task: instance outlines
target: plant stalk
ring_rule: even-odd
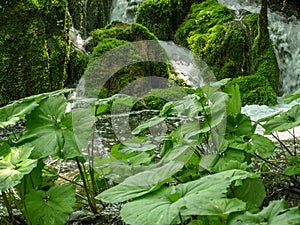
[[[86,178],[79,161],[78,157],[75,157],[76,162],[81,176],[82,178],[83,183],[85,191],[87,195],[88,202],[92,212],[95,214],[99,213],[97,212],[97,208],[94,200],[92,200],[91,196],[87,183]]]

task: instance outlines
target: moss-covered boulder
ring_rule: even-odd
[[[145,0],[139,7],[137,13],[136,22],[141,24],[145,26],[161,40],[168,40],[173,39],[174,34],[177,29],[184,19],[189,10],[191,5],[195,0]]]
[[[12,100],[24,97],[30,95],[62,88],[67,77],[67,66],[69,59],[70,46],[68,34],[68,27],[70,26],[66,0],[57,1],[59,0],[36,1],[20,0],[18,1],[2,1],[0,5],[0,22],[0,60],[0,105],[5,104]]]
[[[271,94],[270,99],[274,99],[278,91],[279,75],[279,71],[277,62],[269,35],[266,29],[262,30],[263,26],[259,25],[259,14],[251,14],[245,11],[243,18],[236,18],[234,12],[223,5],[219,4],[217,0],[207,0],[201,3],[194,3],[191,8],[191,12],[176,32],[175,39],[178,43],[190,49],[204,60],[212,70],[218,80],[225,78],[237,78],[252,75],[251,78],[240,78],[238,83],[245,84],[245,81],[253,82],[258,85],[261,84],[260,88],[256,88],[254,93],[250,83],[248,90],[246,85],[242,87],[243,94],[252,96],[255,93],[259,93],[257,98],[253,97],[242,97],[244,104],[265,104],[276,103],[276,101],[269,101],[269,96],[260,97],[265,94]],[[261,82],[262,76],[267,82]]]
[[[153,54],[155,54],[149,58],[160,58],[164,57],[164,51],[156,41],[157,39],[148,29],[138,23],[126,24],[115,20],[113,23],[101,29],[97,29],[91,33],[93,38],[91,43],[94,47],[90,62],[84,76],[87,95],[95,97],[97,96],[101,98],[110,96],[117,93],[123,92],[127,90],[126,94],[143,95],[150,87],[158,88],[163,87],[166,85],[159,82],[151,81],[151,78],[147,79],[140,79],[146,77],[160,77],[168,79],[169,77],[169,66],[163,62],[148,61],[143,57]],[[131,48],[130,42],[138,43],[135,47]],[[126,86],[130,84],[133,85],[131,88]],[[154,40],[150,42],[144,40]],[[137,50],[137,45],[139,46]]]
[[[264,104],[265,105],[273,105],[277,104],[277,96],[271,86],[267,78],[263,76],[257,75],[250,75],[248,76],[243,76],[236,78],[232,79],[228,84],[238,85],[241,95],[241,100],[244,106],[245,105],[256,104],[260,105]]]

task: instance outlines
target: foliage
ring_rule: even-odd
[[[85,72],[84,76],[87,88],[86,91],[89,96],[104,98],[120,92],[127,88],[127,94],[139,95],[150,88],[148,87],[159,88],[165,86],[160,84],[155,84],[146,79],[141,79],[145,77],[163,77],[167,79],[169,78],[169,67],[166,62],[168,60],[154,61],[165,57],[165,52],[158,42],[146,41],[140,41],[143,40],[158,40],[148,29],[141,25],[136,23],[133,23],[129,25],[115,20],[114,22],[101,29],[98,29],[92,32],[94,49],[87,69]],[[135,82],[135,90],[128,90],[128,84]],[[141,49],[146,49],[150,51],[149,55],[145,55]],[[150,60],[148,57],[156,59]],[[130,42],[134,42],[131,46]],[[102,89],[98,90],[100,86]]]
[[[264,105],[262,104],[269,105],[273,105],[277,104],[277,97],[276,93],[272,88],[267,78],[258,74],[254,74],[256,75],[243,76],[232,79],[229,83],[234,85],[238,85],[241,93],[241,98],[243,105],[248,105],[253,104]]]
[[[109,156],[102,158],[93,158],[93,149],[89,149],[88,142],[92,134],[97,112],[103,112],[116,104],[119,109],[115,112],[122,113],[122,108],[118,103],[131,107],[136,98],[120,94],[106,99],[80,99],[79,103],[86,102],[86,108],[66,109],[67,101],[64,96],[69,90],[65,90],[42,94],[22,99],[0,109],[0,114],[4,115],[0,125],[6,129],[25,120],[25,127],[1,141],[0,168],[1,192],[11,220],[15,220],[12,208],[17,207],[22,211],[24,220],[29,224],[64,224],[72,211],[75,203],[75,184],[84,188],[86,199],[92,212],[96,214],[110,204],[122,203],[120,215],[127,224],[246,224],[261,224],[266,221],[271,224],[282,224],[283,220],[295,225],[299,223],[300,211],[296,208],[289,208],[284,200],[274,201],[267,205],[263,202],[267,195],[259,173],[255,173],[253,161],[259,159],[272,167],[274,163],[270,158],[274,155],[275,143],[266,137],[255,133],[256,126],[261,123],[267,135],[279,131],[284,131],[299,125],[298,104],[286,112],[281,112],[263,119],[253,124],[249,117],[241,113],[241,100],[238,86],[227,84],[222,93],[216,89],[229,81],[225,80],[182,96],[176,100],[169,100],[158,114],[131,130],[134,137],[112,147]],[[50,155],[59,159],[74,161],[79,169],[79,179],[58,184],[56,180],[60,176],[59,172],[45,164],[43,160]],[[280,172],[290,178],[295,184],[298,182],[299,168],[298,152],[291,150],[278,139],[289,155],[286,166]],[[167,123],[170,118],[177,118],[178,124],[160,136],[150,139],[146,132],[163,123]],[[86,159],[81,152],[86,148],[91,157]],[[16,206],[11,205],[12,201],[17,202]],[[96,204],[99,200],[102,207]],[[107,185],[109,179],[112,186]]]
[[[1,16],[1,20],[6,22],[0,24],[0,84],[0,105],[4,105],[13,100],[27,96],[44,92],[63,88],[63,84],[67,77],[66,67],[69,60],[69,54],[70,42],[68,42],[68,29],[70,25],[67,10],[67,1],[35,1],[21,0],[23,1],[5,2],[1,3],[2,11]]]
[[[171,1],[161,0],[147,0],[143,1],[139,8],[138,7],[136,22],[141,24],[145,26],[161,40],[169,40],[173,39],[174,34],[176,30],[185,17],[188,12],[190,7],[194,0],[190,1],[176,0]]]

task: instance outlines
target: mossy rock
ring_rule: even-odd
[[[104,27],[108,24],[110,16],[110,11],[112,4],[112,0],[91,0],[87,1],[77,0],[68,0],[68,7],[70,14],[72,18],[72,22],[75,29],[79,30],[83,37],[85,38],[89,35],[92,30]]]
[[[190,37],[196,34],[203,34],[207,32],[211,28],[218,24],[222,24],[231,20],[235,17],[233,11],[224,6],[219,4],[217,0],[207,0],[201,3],[194,3],[191,7],[190,12],[187,17],[177,30],[175,36],[175,41],[179,44],[185,47],[189,47],[188,40]]]
[[[279,78],[279,70],[277,62],[269,35],[265,30],[261,30],[259,24],[259,14],[254,14],[244,11],[242,20],[236,19],[233,11],[222,5],[215,0],[208,0],[201,3],[194,3],[191,8],[191,12],[177,31],[175,37],[176,41],[190,49],[194,53],[203,59],[211,69],[218,80],[226,78],[233,78],[244,77],[250,75],[254,75],[260,77],[265,77],[269,83],[269,87],[273,88],[273,93],[278,94]],[[249,93],[248,99],[253,99],[246,102],[256,104],[262,104],[261,91],[256,91],[259,95],[256,99],[254,96],[254,92]],[[277,101],[268,101],[267,104],[275,103]],[[262,47],[261,40],[265,43]],[[256,100],[259,102],[251,101]]]
[[[67,66],[69,58],[70,48],[70,44],[68,36],[68,31],[70,24],[70,19],[68,15],[66,0],[58,1],[51,0],[41,1],[33,1],[21,0],[19,1],[4,1],[1,5],[1,9],[0,20],[6,23],[0,23],[0,105],[6,104],[10,101],[31,95],[62,88],[67,77]]]
[[[273,105],[277,104],[277,96],[275,92],[271,86],[267,78],[263,76],[257,75],[250,75],[248,76],[240,76],[242,77],[235,78],[228,82],[228,85],[238,85],[241,95],[241,100],[243,105],[249,105],[253,104],[264,105]]]
[[[69,61],[67,65],[67,70],[68,76],[65,82],[64,86],[69,87],[74,87],[80,79],[84,73],[85,70],[88,64],[89,58],[86,54],[78,50],[73,47],[71,47]]]
[[[129,94],[137,95],[141,94],[151,86],[158,88],[165,86],[159,83],[155,84],[146,79],[141,78],[154,76],[169,79],[169,66],[163,62],[154,62],[146,61],[143,57],[145,56],[138,55],[131,47],[131,42],[140,43],[140,52],[145,50],[146,54],[158,54],[158,58],[166,57],[164,51],[156,40],[157,40],[156,36],[151,33],[147,28],[137,23],[127,24],[115,20],[113,23],[108,25],[104,28],[93,31],[92,34],[93,39],[92,44],[94,47],[90,62],[84,76],[86,81],[86,91],[88,96],[104,98],[125,90],[128,84],[133,83],[136,85],[131,89]],[[152,40],[155,42],[137,42],[144,40]],[[120,64],[125,65],[119,68]]]
[[[192,3],[196,1],[192,0],[171,0],[173,1],[165,0],[145,0],[139,7],[137,13],[136,22],[141,24],[145,26],[161,40],[169,40],[173,39],[173,37],[177,29],[184,19],[188,12]]]

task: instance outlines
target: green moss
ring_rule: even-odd
[[[243,76],[236,78],[235,77],[232,81],[228,82],[228,86],[229,85],[233,84],[234,85],[238,84],[241,95],[242,104],[245,105],[255,104],[262,105],[273,105],[277,104],[277,96],[275,92],[272,88],[268,80],[268,79],[263,76],[257,75],[252,75],[248,76]]]
[[[161,40],[168,40],[173,39],[174,33],[185,17],[189,10],[191,5],[195,0],[175,0],[171,1],[167,0],[147,0],[142,3],[138,9],[137,14],[136,21],[141,24],[145,26]]]
[[[92,30],[104,27],[108,23],[110,15],[110,11],[112,3],[112,0],[90,0],[86,1],[78,0],[68,0],[68,6],[70,14],[71,15],[74,28],[78,30],[82,33],[85,39]]]
[[[176,42],[186,47],[190,46],[188,45],[188,39],[192,36],[196,34],[203,34],[207,32],[211,28],[216,25],[224,23],[233,19],[234,18],[234,14],[231,10],[224,6],[218,3],[217,0],[208,0],[201,3],[194,3],[191,8],[191,12],[186,19],[178,29],[176,32],[175,37]]]
[[[268,32],[266,28],[266,15],[246,13],[242,20],[234,20],[234,13],[214,0],[208,0],[201,3],[196,3],[192,5],[191,12],[176,33],[176,41],[181,44],[192,50],[192,52],[201,57],[209,66],[218,80],[225,78],[236,78],[240,76],[244,79],[249,79],[244,77],[248,75],[253,75],[259,77],[265,77],[269,83],[269,87],[274,90],[265,89],[270,95],[272,100],[265,102],[269,104],[277,103],[273,95],[278,92],[279,76],[279,71],[277,62]],[[261,98],[263,90],[257,87],[254,92],[248,93],[244,93],[244,96],[250,95],[244,98],[245,104],[250,102],[262,104],[265,100]],[[255,96],[256,92],[258,96],[256,100]],[[245,99],[252,99],[246,101]]]
[[[249,75],[249,62],[247,61],[249,57],[247,54],[249,49],[248,43],[242,26],[239,21],[233,21],[220,25],[216,25],[203,34],[196,34],[192,36],[188,39],[189,46],[192,51],[203,59],[211,69],[218,80],[225,78],[232,77],[236,77],[240,75]]]
[[[73,87],[80,79],[82,75],[83,75],[88,63],[88,56],[80,51],[72,47],[70,53],[70,58],[69,62],[67,66],[67,72],[68,76],[64,86],[69,86]]]
[[[87,90],[86,91],[89,96],[107,97],[125,90],[129,83],[134,83],[134,87],[130,89],[130,94],[134,94],[139,95],[152,86],[160,87],[160,84],[155,84],[146,79],[139,79],[148,76],[155,76],[169,78],[169,68],[167,64],[159,62],[146,62],[143,56],[137,54],[133,49],[129,49],[127,45],[127,50],[115,50],[106,62],[105,56],[101,60],[97,60],[106,53],[121,46],[135,41],[146,40],[158,40],[146,27],[136,23],[126,24],[119,21],[114,21],[113,23],[101,29],[94,30],[92,33],[93,41],[92,45],[95,45],[88,68],[85,74]],[[164,51],[157,42],[157,51],[153,47],[153,42],[151,42],[151,46],[148,46],[146,41],[140,49],[151,50],[155,50],[153,54],[157,54],[158,50],[161,51],[162,56],[164,56]],[[117,68],[118,64],[124,64],[124,68]],[[132,62],[126,61],[129,57]],[[105,91],[99,89],[104,87]],[[146,54],[151,54],[150,51]],[[107,80],[105,84],[103,82]]]
[[[68,41],[68,29],[70,25],[70,19],[68,15],[66,0],[60,1],[49,0],[41,1],[29,1],[22,0],[18,1],[7,1],[1,3],[2,11],[0,15],[0,20],[5,22],[0,24],[0,105],[5,104],[12,100],[24,97],[30,95],[62,88],[65,80],[67,77],[66,68],[69,58],[69,50],[70,44]]]

